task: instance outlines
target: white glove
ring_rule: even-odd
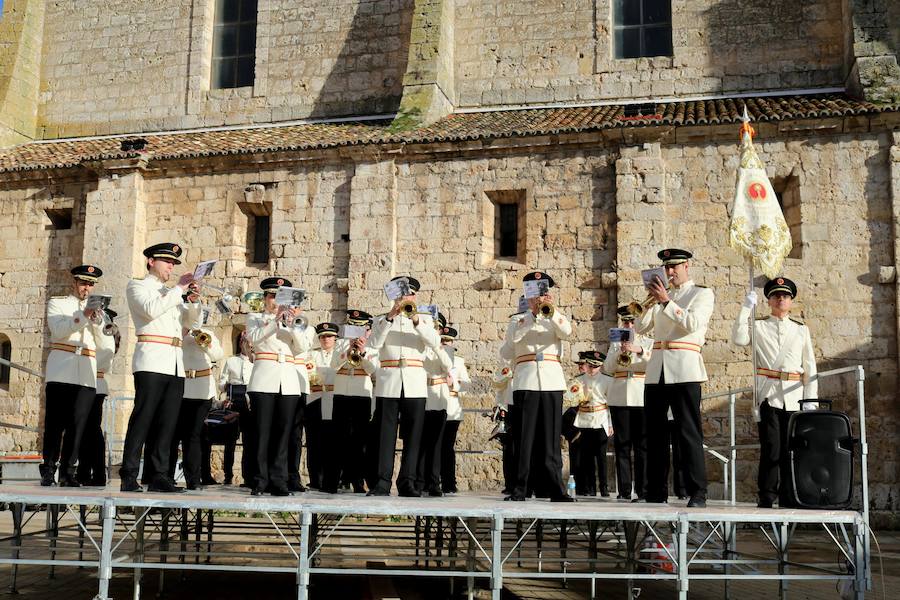
[[[743,305],[746,308],[753,308],[757,305],[758,299],[757,292],[754,290],[752,290],[747,293]]]

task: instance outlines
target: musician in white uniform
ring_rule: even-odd
[[[607,395],[613,379],[603,372],[603,365],[606,355],[596,350],[580,352],[580,357],[583,361],[584,371],[569,386],[565,394],[564,403],[576,405],[577,410],[573,424],[579,434],[577,448],[578,455],[576,468],[574,473],[578,495],[595,496],[599,490],[602,497],[608,496],[606,453],[609,438],[613,435],[612,423],[607,403]]]
[[[50,298],[47,308],[47,321],[51,348],[45,368],[45,416],[43,446],[43,461],[40,466],[41,486],[54,486],[54,476],[62,453],[62,460],[59,465],[59,486],[79,487],[75,469],[81,450],[81,442],[96,395],[97,373],[96,353],[99,345],[105,342],[112,346],[112,338],[102,335],[102,321],[97,310],[85,308],[87,300],[103,271],[94,265],[80,265],[71,269],[72,281],[71,293],[67,296]]]
[[[701,383],[708,379],[701,352],[714,306],[713,290],[694,284],[689,271],[692,254],[685,250],[670,248],[658,252],[671,286],[670,290],[665,282],[653,281],[648,289],[655,305],[644,310],[636,323],[636,331],[655,340],[646,373],[645,418],[648,442],[647,486],[646,495],[647,502],[666,503],[668,495],[669,446],[666,442],[667,414],[670,406],[674,417],[675,434],[682,446],[685,484],[689,497],[688,507],[706,507],[707,481],[704,459],[702,424],[700,411]]]
[[[400,496],[417,497],[416,474],[424,417],[427,392],[427,376],[424,366],[426,348],[438,349],[440,341],[431,316],[413,311],[409,317],[401,314],[404,303],[415,303],[420,284],[414,277],[407,277],[409,293],[396,300],[389,313],[375,318],[367,346],[379,354],[375,391],[380,419],[378,458],[378,480],[368,494],[374,496],[389,496],[391,488],[398,422],[403,443],[400,469],[396,483]]]
[[[239,352],[225,361],[221,369],[218,386],[219,392],[225,394],[225,401],[223,407],[237,412],[242,446],[241,467],[243,482],[241,487],[252,487],[254,481],[255,459],[255,428],[250,411],[246,392],[252,372],[253,366],[251,359],[252,348],[245,332],[241,332],[238,342]],[[225,485],[230,485],[233,480],[234,444],[226,445],[223,462],[224,480]],[[206,481],[201,483],[211,485],[216,484],[208,470],[204,465]],[[209,461],[210,444],[204,450],[205,461]]]
[[[291,494],[288,488],[288,440],[301,397],[300,381],[295,364],[296,356],[308,350],[311,344],[309,328],[304,329],[293,326],[302,309],[276,305],[275,297],[279,286],[291,287],[291,281],[280,277],[271,277],[263,280],[260,285],[264,295],[264,312],[249,315],[246,332],[254,350],[254,366],[248,390],[250,405],[258,429],[256,482],[251,495],[261,495],[268,492],[276,496],[286,496]]]
[[[634,490],[636,502],[644,500],[646,481],[646,434],[644,422],[644,402],[646,369],[652,350],[653,340],[634,332],[635,316],[626,304],[617,310],[621,327],[632,331],[633,340],[624,342],[611,342],[603,370],[614,379],[606,396],[615,433],[613,439],[619,500],[629,500]]]
[[[440,479],[442,492],[452,494],[457,492],[456,467],[456,451],[455,446],[459,427],[464,417],[463,406],[463,400],[471,385],[471,380],[465,363],[465,359],[456,352],[454,347],[453,358],[453,363],[448,384],[447,417],[442,438],[440,464],[441,472]],[[440,333],[442,346],[452,347],[459,335],[457,330],[452,327],[443,327]]]
[[[449,398],[449,377],[454,364],[444,344],[436,350],[426,349],[425,369],[428,375],[428,382],[422,440],[417,469],[416,487],[420,494],[435,497],[443,496],[441,485],[441,456],[442,440],[447,419],[447,410]]]
[[[816,404],[799,405],[801,400],[816,399],[818,395],[816,360],[809,330],[805,324],[789,315],[797,292],[796,284],[787,278],[778,277],[767,282],[763,289],[772,314],[754,320],[754,331],[756,354],[756,368],[755,384],[760,405],[752,410],[757,421],[761,447],[758,476],[759,507],[771,508],[777,498],[781,507],[790,507],[796,505],[792,494],[788,443],[788,422],[792,413],[805,408],[817,408]],[[751,344],[749,319],[757,300],[755,291],[750,291],[733,326],[732,339],[737,346],[746,346]]]
[[[329,445],[329,460],[336,460],[336,466],[328,468],[328,472],[337,471],[340,480],[349,483],[354,493],[365,493],[366,442],[372,409],[373,387],[371,376],[377,368],[375,353],[368,350],[366,344],[371,329],[372,317],[368,312],[350,308],[347,312],[347,325],[367,329],[364,336],[339,340],[335,364],[333,411],[333,433]]]
[[[182,456],[182,468],[187,490],[197,490],[201,486],[201,439],[204,423],[217,392],[213,367],[224,355],[220,342],[210,329],[204,327],[210,311],[204,308],[203,327],[198,327],[188,330],[183,337],[183,357],[185,369],[184,394],[179,413],[178,420],[170,451],[169,476],[174,477],[176,468],[178,447],[181,446]]]
[[[529,310],[510,324],[501,353],[504,358],[514,362],[513,397],[518,414],[516,451],[518,460],[515,487],[507,500],[520,501],[525,499],[530,477],[536,480],[535,486],[546,487],[546,492],[552,501],[574,501],[566,492],[562,482],[562,459],[559,441],[562,421],[562,397],[567,384],[560,361],[562,342],[572,335],[572,327],[568,318],[555,308],[552,316],[544,316],[540,309],[541,304],[552,304],[553,299],[548,290],[544,295],[528,299]],[[537,271],[525,275],[524,281],[547,281],[548,289],[554,286],[553,279],[545,273]],[[532,463],[538,468],[532,473]]]
[[[339,485],[339,474],[332,468],[326,475],[326,465],[336,466],[334,462],[328,460],[329,437],[333,404],[334,384],[337,357],[341,353],[335,349],[339,328],[336,324],[329,322],[316,324],[315,329],[318,345],[308,352],[308,359],[314,366],[315,382],[311,384],[304,417],[307,443],[307,467],[310,478],[310,487],[330,493],[337,493]],[[293,461],[299,459],[299,453],[292,457],[292,469],[294,466]]]
[[[108,387],[106,376],[110,370],[112,361],[120,346],[121,338],[117,326],[112,326],[118,314],[113,309],[106,309],[107,316],[111,325],[111,337],[112,345],[109,340],[103,340],[98,344],[96,360],[97,364],[97,382],[96,395],[88,419],[87,426],[84,433],[77,471],[78,481],[83,485],[102,487],[106,485],[106,446],[102,428],[103,408],[104,402],[108,395]]]

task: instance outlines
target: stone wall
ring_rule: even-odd
[[[102,288],[120,297],[113,305],[124,310],[121,281],[141,272],[140,247],[170,238],[186,246],[184,269],[205,258],[222,260],[210,281],[239,291],[256,289],[260,279],[277,272],[310,290],[309,320],[339,320],[348,304],[379,314],[387,308],[380,286],[393,274],[412,273],[422,281],[422,301],[437,303],[460,330],[459,353],[468,359],[475,389],[466,406],[485,409],[493,403],[488,382],[525,271],[539,266],[555,276],[558,307],[574,319],[576,334],[566,354],[598,345],[601,350],[617,304],[646,295],[635,285],[639,269],[656,264],[655,250],[672,244],[695,251],[694,279],[715,289],[717,305],[704,355],[711,377],[707,393],[748,385],[750,370],[748,354],[729,345],[730,329],[748,285],[745,263],[726,244],[727,209],[732,199],[738,155],[735,131],[700,129],[670,132],[642,130],[646,141],[609,143],[598,132],[571,137],[563,144],[545,137],[518,141],[515,147],[445,153],[446,147],[413,147],[392,156],[359,153],[295,157],[195,160],[165,166],[132,164],[130,173],[99,170],[100,183],[17,186],[0,194],[2,204],[16,212],[2,232],[3,253],[0,257],[0,331],[13,338],[14,359],[40,370],[45,294],[64,292],[68,266],[84,257],[110,267]],[[897,345],[896,291],[888,274],[896,265],[892,250],[897,175],[895,142],[888,133],[817,134],[784,124],[761,126],[757,145],[774,181],[796,180],[801,232],[800,257],[789,259],[784,272],[801,287],[796,312],[810,324],[820,370],[861,363],[865,367],[872,493],[875,508],[893,510],[897,458],[892,423],[896,422]],[[521,259],[498,259],[492,255],[491,197],[520,197],[524,215]],[[245,202],[271,202],[272,228],[271,259],[268,265],[247,264]],[[40,386],[17,375],[11,391],[0,391],[0,419],[39,424]],[[459,460],[462,488],[495,489],[500,475],[497,456],[466,455]],[[705,428],[711,445],[727,444],[727,403],[715,400],[705,403]],[[852,376],[822,382],[821,397],[837,399],[836,408],[855,414]],[[460,450],[483,450],[491,424],[471,413],[461,429]],[[75,216],[72,230],[47,232],[44,209],[71,201]],[[741,497],[752,497],[756,453],[741,453],[738,474]],[[738,399],[738,443],[752,443],[756,437],[746,397]],[[113,394],[129,394],[128,352],[116,361]],[[0,449],[36,448],[36,436],[16,433],[0,435]],[[245,317],[238,315],[213,324],[227,349]],[[721,466],[709,461],[714,496],[720,492]],[[137,215],[130,222],[121,213]]]
[[[622,60],[613,59],[612,0],[591,2],[546,0],[524,3],[513,0],[456,0],[457,11],[455,17],[457,106],[482,106],[698,95],[753,90],[798,89],[842,85],[843,76],[842,0],[813,0],[804,2],[672,0],[673,56]]]
[[[47,4],[44,34],[39,122],[47,138],[289,120],[311,117],[387,113],[398,108],[408,48],[412,0],[361,0],[349,4],[335,0],[258,0],[256,78],[253,87],[219,90],[209,89],[215,0],[166,0],[138,5],[127,0],[94,0],[75,3],[60,2]]]

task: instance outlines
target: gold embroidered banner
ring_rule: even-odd
[[[753,145],[752,138],[755,134],[745,108],[743,124],[741,128],[741,141],[740,160],[735,197],[731,212],[730,235],[730,246],[752,260],[754,268],[762,271],[767,277],[772,278],[780,274],[784,259],[791,252],[792,244],[790,232],[771,184],[766,174],[764,165],[758,156]]]

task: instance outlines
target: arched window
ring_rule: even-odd
[[[11,342],[7,336],[0,334],[0,357],[7,361],[11,360]],[[10,380],[10,368],[8,365],[0,363],[0,389],[7,389],[8,391]]]

